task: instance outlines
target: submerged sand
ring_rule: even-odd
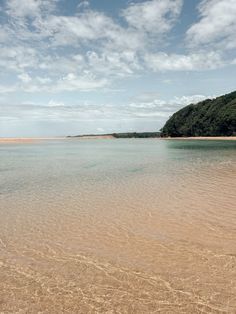
[[[71,160],[73,153],[64,156],[53,155],[49,167],[43,165],[43,155],[39,161],[34,155],[34,166],[26,164],[17,178],[18,168],[11,180],[16,183],[17,191],[10,190],[11,172],[6,168],[5,194],[0,195],[0,313],[163,313],[167,314],[180,313],[227,313],[234,314],[236,309],[236,214],[235,210],[236,166],[232,152],[227,151],[217,159],[207,159],[203,160],[199,157],[193,162],[191,158],[179,166],[181,159],[175,159],[174,167],[166,158],[165,167],[156,175],[155,170],[158,165],[158,151],[153,160],[147,153],[139,158],[149,158],[146,167],[153,164],[149,171],[144,172],[124,167],[126,171],[121,175],[108,171],[110,159],[115,158],[112,167],[121,162],[122,158],[114,157],[106,147],[101,151],[97,151],[92,163],[84,164],[83,157],[79,168],[75,166],[79,163],[78,150]],[[128,157],[135,161],[141,153],[132,155],[129,146]],[[82,165],[86,171],[87,179],[83,181]],[[74,161],[71,174],[66,168]],[[65,171],[62,181],[56,177]],[[60,162],[66,156],[67,166]],[[94,168],[94,161],[100,162],[98,168]],[[87,150],[86,160],[92,155]],[[105,162],[107,167],[100,171]],[[99,159],[104,152],[105,159]],[[88,149],[87,143],[84,150]],[[20,166],[24,167],[25,161]]]
[[[37,200],[33,198],[21,198],[2,203],[5,209],[1,217],[0,228],[1,269],[0,276],[0,308],[3,313],[17,313],[21,308],[21,313],[165,313],[235,313],[236,305],[236,234],[235,199],[229,189],[235,187],[234,177],[223,170],[217,177],[218,185],[204,177],[204,183],[201,178],[186,178],[179,189],[171,184],[167,189],[160,185],[157,200],[153,194],[153,190],[147,187],[155,181],[145,179],[145,191],[143,180],[130,183],[129,195],[127,189],[114,185],[101,187],[96,191],[90,187],[80,197],[76,197],[75,191],[63,192],[61,196],[57,195],[52,201],[45,193],[37,196]]]

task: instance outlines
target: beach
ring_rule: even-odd
[[[66,138],[64,137],[18,137],[10,138],[12,137],[6,138],[1,138],[0,136],[0,144],[2,143],[4,144],[11,143],[15,144],[20,143],[24,144],[27,143],[32,143],[46,140],[62,140]]]
[[[52,140],[50,141],[59,140],[87,140],[104,139],[102,140],[111,139],[118,139],[111,135],[82,135],[82,136],[75,137],[77,136],[67,137],[44,137],[24,138],[0,138],[0,144],[15,143],[32,143],[34,142]],[[155,139],[170,140],[215,140],[220,141],[218,140],[225,141],[234,141],[236,140],[236,136],[231,136],[229,137],[177,137],[161,138],[157,138]]]
[[[0,144],[3,143],[3,144],[8,143],[30,143],[35,142],[40,140],[41,139],[29,138],[0,138]]]

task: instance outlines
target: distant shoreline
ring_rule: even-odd
[[[0,138],[0,144],[8,144],[29,143],[35,143],[46,140],[79,140],[100,139],[120,139],[112,135],[107,134],[109,135],[87,135],[64,137],[49,137],[45,138],[41,137],[37,138],[25,138],[27,137],[21,138]],[[147,137],[143,139],[148,139],[153,138],[161,140],[227,140],[236,141],[236,136],[230,136],[228,137],[224,136],[220,137],[216,136],[218,137]]]
[[[25,137],[23,138],[19,138],[13,137],[15,138],[0,138],[0,143],[30,143],[39,142],[45,140],[57,140],[66,139],[66,137],[46,137],[48,138],[40,137],[30,138]]]
[[[73,136],[68,136],[67,139],[83,139],[81,140],[86,139],[115,139],[115,136],[111,135],[112,134],[109,134],[105,135],[89,135]]]
[[[236,140],[236,136],[221,136],[211,137],[213,136],[205,137],[159,137],[117,137],[112,134],[104,134],[100,135],[88,135],[72,136],[66,137],[69,139],[113,139],[129,139],[133,138],[144,139],[150,139],[169,140]]]

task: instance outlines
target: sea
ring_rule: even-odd
[[[30,143],[0,143],[0,313],[171,313],[236,313],[236,141],[137,139],[83,139],[70,138],[62,140],[43,140]]]

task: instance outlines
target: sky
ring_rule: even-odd
[[[189,103],[195,103],[206,98],[212,98],[236,90],[236,0],[92,0],[88,1],[70,0],[0,0],[0,137],[41,136],[60,136],[81,134],[144,131],[158,131],[173,113]]]

